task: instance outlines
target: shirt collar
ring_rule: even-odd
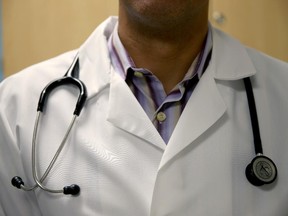
[[[128,69],[134,67],[135,67],[135,65],[132,59],[126,50],[120,39],[118,32],[118,24],[116,24],[114,29],[108,41],[108,47],[112,64],[112,65],[115,69],[116,72],[124,79],[126,78]]]

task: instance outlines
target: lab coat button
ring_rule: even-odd
[[[157,120],[160,122],[162,122],[166,120],[166,118],[167,118],[165,113],[163,112],[159,112],[157,115]]]

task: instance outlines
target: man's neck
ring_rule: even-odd
[[[208,17],[204,14],[197,19],[196,19],[194,23],[187,21],[187,24],[179,26],[175,29],[154,29],[139,25],[139,23],[134,23],[120,16],[119,23],[119,36],[124,46],[135,63],[136,67],[145,68],[151,71],[162,83],[166,93],[169,93],[183,78],[194,60],[203,47],[204,42],[208,31],[208,20],[202,17]]]

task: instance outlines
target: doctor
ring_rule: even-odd
[[[110,18],[100,25],[79,49],[33,66],[3,81],[0,88],[0,216],[71,216],[189,216],[288,216],[288,188],[288,114],[288,65],[251,49],[246,48],[237,41],[208,25],[208,0],[119,0],[119,18]],[[29,192],[21,191],[10,184],[12,176],[21,176],[26,186],[34,185],[31,162],[32,135],[38,99],[41,91],[49,82],[64,75],[73,61],[77,52],[79,57],[80,73],[79,78],[86,84],[88,97],[84,107],[72,130],[62,151],[43,183],[47,188],[58,189],[66,185],[77,184],[82,189],[77,196],[50,193],[38,188]],[[38,135],[36,141],[36,167],[39,178],[43,175],[58,148],[70,122],[78,92],[72,87],[67,86],[58,88],[51,93],[39,125]],[[278,170],[278,177],[273,183],[260,186],[253,186],[245,177],[245,169],[255,156],[252,130],[246,93],[243,81],[247,76],[251,78],[257,108],[264,153],[274,161]]]

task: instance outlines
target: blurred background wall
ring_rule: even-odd
[[[288,7],[288,0],[210,0],[210,19],[215,27],[220,28],[231,35],[239,39],[240,41],[249,46],[257,49],[275,57],[288,62],[288,15],[287,11]]]
[[[4,75],[7,76],[20,70],[30,65],[54,56],[69,50],[78,48],[85,40],[98,24],[111,15],[117,15],[117,0],[2,0],[3,28],[3,67]]]
[[[2,12],[3,52],[3,66],[4,76],[7,76],[20,70],[30,65],[54,56],[69,50],[78,48],[94,29],[98,24],[111,15],[117,15],[118,0],[2,0],[1,7]],[[227,32],[240,40],[247,45],[253,47],[277,58],[288,61],[288,0],[210,0],[210,19],[213,25]]]

